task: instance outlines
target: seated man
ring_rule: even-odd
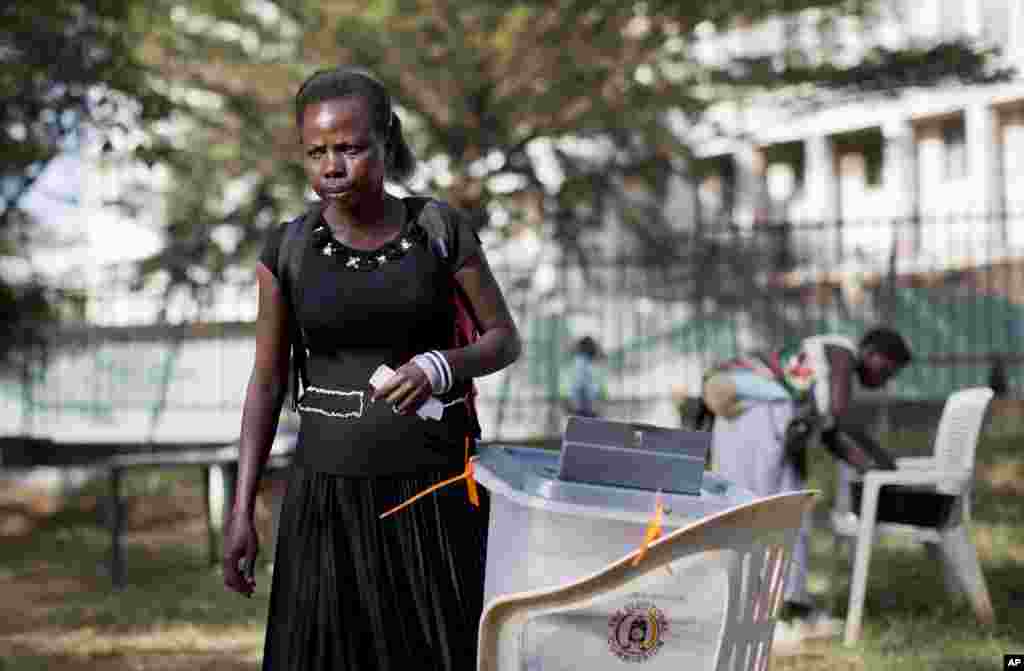
[[[778,351],[737,358],[718,364],[705,374],[701,398],[709,413],[714,414],[712,450],[716,470],[725,477],[761,496],[805,488],[806,475],[805,447],[816,435],[832,453],[862,471],[872,467],[894,468],[891,458],[844,417],[857,387],[880,388],[911,361],[911,352],[901,336],[889,328],[875,328],[866,333],[857,345],[843,335],[817,335]],[[794,550],[793,572],[787,584],[783,620],[798,618],[807,623],[815,616],[806,587],[808,523],[804,524]]]

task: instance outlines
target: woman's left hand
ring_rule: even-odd
[[[416,412],[420,407],[432,394],[432,389],[429,379],[419,366],[410,361],[398,368],[388,382],[373,391],[372,401],[384,400],[391,404],[399,414],[405,415]]]

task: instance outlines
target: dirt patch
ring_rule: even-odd
[[[253,671],[258,668],[262,647],[262,627],[244,619],[237,625],[194,624],[180,621],[140,622],[127,628],[122,624],[90,624],[92,607],[109,608],[110,583],[100,560],[95,572],[77,576],[62,568],[62,557],[38,554],[38,533],[64,533],[63,524],[86,524],[103,535],[105,498],[87,495],[65,498],[41,488],[0,484],[0,539],[10,551],[6,556],[26,558],[15,566],[0,566],[0,671],[103,671]],[[162,548],[187,546],[206,549],[208,539],[201,483],[176,484],[173,493],[139,494],[125,498],[126,528],[125,545],[157,552]],[[269,536],[271,520],[269,499],[264,493],[256,509],[256,523],[263,539]],[[70,603],[82,603],[84,619],[55,624],[54,611]],[[75,545],[69,545],[67,551],[75,552]]]
[[[1014,495],[1019,496],[1024,495],[1024,461],[1008,461],[988,466],[979,468],[979,476],[987,482],[996,495]]]
[[[0,579],[0,591],[4,595],[0,602],[0,638],[38,629],[48,626],[49,604],[62,595],[90,589],[95,587],[74,579],[54,576],[45,571],[38,571],[28,575],[21,575],[15,580],[11,575]]]
[[[40,627],[28,632],[3,636],[3,640],[13,645],[24,646],[44,655],[84,657],[106,657],[118,655],[173,654],[178,653],[231,655],[237,658],[255,654],[262,647],[262,632],[239,626],[202,626],[181,623],[173,625],[161,625],[138,628],[134,631],[111,631],[104,628],[87,626],[68,631],[51,627]]]
[[[771,667],[774,671],[863,671],[864,663],[857,661],[847,661],[843,663],[838,663],[835,657],[835,653],[830,651],[815,652],[807,651],[794,652],[781,655],[773,655]]]
[[[0,484],[0,538],[8,538],[28,535],[35,529],[40,521],[56,513],[61,505],[59,498],[42,488],[10,483]]]
[[[35,527],[34,521],[33,517],[20,510],[4,510],[0,515],[0,537],[23,536],[29,534]]]
[[[52,514],[58,510],[61,504],[60,497],[54,495],[51,491],[44,487],[27,484],[21,484],[14,482],[0,483],[0,506],[16,506],[22,508],[29,514],[43,516]]]
[[[123,627],[71,626],[55,627],[50,621],[53,607],[60,604],[63,599],[85,592],[105,591],[110,588],[98,580],[94,582],[52,576],[49,572],[39,571],[0,581],[0,591],[4,596],[0,603],[0,671],[30,669],[66,671],[83,671],[97,669],[125,670],[192,671],[223,669],[230,671],[250,671],[257,668],[262,647],[262,628],[249,626],[203,626],[186,623],[142,625],[126,631]]]
[[[42,655],[30,645],[10,642],[0,639],[0,671],[46,670],[52,671],[254,671],[259,668],[258,660],[249,658],[235,659],[216,653],[205,653],[115,654],[103,656],[54,655]]]
[[[1004,537],[990,527],[977,525],[972,530],[973,539],[982,562],[1001,554],[1013,562],[1024,564],[1024,545],[1008,543]]]

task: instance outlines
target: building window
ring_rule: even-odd
[[[964,121],[962,117],[947,121],[942,124],[942,136],[944,160],[944,169],[943,176],[946,181],[958,180],[966,177],[968,168],[966,142],[966,134]]]
[[[882,169],[884,157],[884,139],[880,128],[869,128],[836,135],[832,138],[835,155],[841,160],[844,155],[858,155],[859,159],[852,160],[848,159],[846,164],[848,168],[856,165],[855,171],[863,173],[865,186],[873,188],[878,187],[882,184]]]
[[[783,180],[789,185],[778,192],[786,192],[788,196],[803,188],[806,161],[804,143],[800,141],[768,145],[762,147],[765,163],[768,167],[769,180]],[[784,171],[788,176],[780,177]],[[780,188],[777,184],[776,191]]]
[[[702,223],[715,224],[727,223],[733,215],[736,196],[736,173],[734,161],[731,155],[722,155],[697,160],[694,166],[698,182],[698,197]]]
[[[1003,165],[1004,174],[1008,177],[1024,177],[1024,105],[1001,111],[1001,134]]]

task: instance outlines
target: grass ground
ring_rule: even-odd
[[[978,449],[978,473],[973,511],[973,537],[979,553],[996,614],[997,625],[989,630],[978,625],[966,601],[956,602],[946,594],[939,566],[928,558],[923,547],[894,539],[883,539],[872,551],[862,639],[857,647],[846,649],[839,640],[807,645],[801,654],[776,659],[773,669],[811,671],[830,669],[886,670],[913,669],[972,671],[986,669],[1002,669],[1003,654],[1024,651],[1024,445],[1019,435],[984,439]],[[830,534],[819,524],[812,537],[810,587],[821,603],[840,618],[845,612],[849,596],[849,554],[836,555]],[[834,465],[826,456],[818,455],[811,467],[811,485],[827,492],[834,492]],[[885,445],[902,454],[928,454],[928,444],[922,435],[889,435]],[[817,511],[826,514],[832,502],[829,495]]]
[[[100,523],[97,508],[103,492],[100,482],[61,502],[32,490],[0,490],[0,671],[152,670],[157,671],[250,671],[259,667],[270,574],[259,573],[256,596],[249,600],[224,590],[218,568],[207,563],[199,471],[185,469],[133,473],[126,484],[129,532],[126,537],[127,589],[112,592],[104,567],[110,539]],[[992,630],[979,627],[965,604],[955,603],[944,594],[941,575],[920,548],[886,541],[873,553],[862,642],[856,648],[845,649],[839,641],[815,642],[773,661],[775,671],[926,669],[971,671],[1002,668],[1003,653],[1024,652],[1024,453],[1019,436],[985,439],[980,447],[974,533],[999,622]],[[849,594],[846,576],[826,531],[818,528],[813,535],[811,588],[825,606],[841,617]],[[832,463],[821,457],[812,463],[812,485],[831,492]],[[926,446],[920,435],[893,435],[886,442],[904,452],[921,452]],[[265,535],[269,528],[268,510],[260,508],[257,519]]]
[[[261,574],[256,596],[250,600],[224,590],[218,567],[208,564],[198,468],[131,473],[125,485],[128,522],[126,541],[127,588],[113,592],[105,566],[111,537],[99,523],[102,483],[90,486],[61,505],[38,493],[6,491],[0,501],[0,597],[0,671],[83,671],[87,669],[178,671],[248,671],[259,668],[269,575]],[[265,508],[257,511],[263,538],[269,531],[269,512]]]

